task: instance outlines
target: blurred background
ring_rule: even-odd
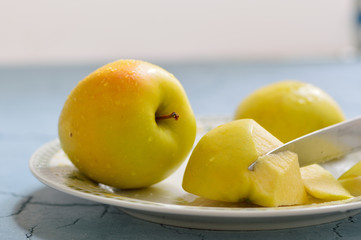
[[[149,1],[143,0],[126,1],[122,0],[65,0],[59,1],[37,0],[0,0],[0,134],[44,132],[48,139],[57,137],[57,121],[66,97],[79,81],[97,68],[109,62],[123,58],[142,59],[159,65],[175,75],[184,86],[196,115],[223,115],[232,116],[239,102],[257,88],[280,80],[293,79],[308,82],[320,87],[332,96],[344,110],[347,117],[353,117],[359,114],[360,105],[359,90],[361,70],[361,63],[358,59],[359,47],[359,6],[356,0],[331,1],[327,0],[270,0],[264,1],[242,0],[186,0],[180,1],[158,0]]]
[[[356,56],[358,48],[357,24],[358,16],[358,6],[356,0],[331,1],[327,0],[280,0],[264,1],[242,0],[186,0],[180,1],[158,0],[134,0],[130,1],[118,0],[64,0],[60,1],[38,0],[14,0],[10,1],[0,0],[0,66],[51,64],[102,63],[121,58],[133,58],[159,62],[216,61],[280,61],[320,59],[348,59]]]
[[[359,46],[359,3],[355,0],[330,1],[326,0],[273,0],[269,1],[237,0],[186,0],[180,1],[158,0],[129,0],[64,0],[60,1],[38,0],[0,0],[0,130],[4,132],[30,132],[40,130],[55,137],[57,119],[66,97],[79,81],[97,68],[109,62],[123,58],[141,59],[160,65],[175,75],[182,83],[188,95],[196,115],[233,115],[238,103],[255,89],[276,81],[292,79],[308,82],[319,86],[331,95],[341,106],[349,118],[359,114],[359,91],[357,86],[361,72],[361,66],[358,60]],[[18,128],[31,123],[31,128]]]

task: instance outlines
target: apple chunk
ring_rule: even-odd
[[[199,196],[214,200],[233,202],[251,199],[255,199],[256,203],[266,206],[282,204],[298,204],[303,202],[304,197],[303,186],[297,178],[300,172],[297,172],[298,164],[297,158],[294,154],[288,153],[261,158],[261,163],[254,172],[248,170],[248,166],[253,162],[271,150],[283,144],[280,141],[253,120],[249,119],[243,119],[230,122],[213,129],[203,136],[193,151],[186,168],[183,180],[183,188],[187,191]],[[288,184],[287,189],[295,188],[295,181],[298,190],[290,191],[289,195],[297,193],[295,196],[287,196],[285,201],[280,200],[283,193],[281,189]],[[260,195],[268,196],[268,200],[263,201],[257,200]],[[271,163],[271,160],[281,161],[278,163]],[[276,166],[286,164],[284,167]],[[283,186],[275,186],[279,183]],[[287,157],[292,158],[287,161]],[[276,183],[272,183],[276,178]],[[272,186],[266,186],[271,183]],[[272,185],[277,187],[273,189]]]
[[[332,174],[317,164],[314,164],[301,168],[301,174],[303,182],[307,191],[309,195],[316,198],[329,201],[347,199],[352,197],[348,191],[342,187],[342,185],[336,180]]]
[[[307,199],[307,195],[301,177],[297,154],[289,151],[279,153],[261,156],[258,160],[254,167],[254,171],[252,172],[253,182],[253,187],[250,196],[250,200],[254,203],[259,205],[272,207],[290,205],[297,205],[306,203]]]
[[[359,177],[343,179],[339,179],[338,182],[348,191],[349,191],[351,195],[357,197],[357,196],[361,196],[361,176],[357,176]]]
[[[354,196],[361,196],[361,161],[357,163],[342,175],[338,178],[338,182]]]

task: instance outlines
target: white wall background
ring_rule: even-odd
[[[93,62],[123,58],[137,58],[149,60],[198,60],[227,59],[250,60],[278,60],[307,58],[336,58],[352,52],[355,45],[354,16],[354,0],[329,1],[329,0],[186,0],[179,1],[165,0],[98,0],[63,0],[59,1],[43,0],[0,0],[0,64],[15,64]]]

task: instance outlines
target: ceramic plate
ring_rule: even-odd
[[[265,208],[242,204],[230,204],[207,200],[188,193],[182,189],[181,184],[186,162],[171,176],[165,180],[147,189],[135,190],[119,190],[103,185],[94,183],[85,177],[75,168],[61,149],[58,140],[54,140],[38,149],[30,159],[30,168],[35,177],[48,186],[71,195],[102,203],[120,207],[126,214],[145,220],[158,223],[191,228],[221,230],[253,230],[280,229],[315,225],[334,221],[354,215],[361,212],[361,198],[355,198],[350,200],[300,206],[272,208]],[[199,118],[198,123],[198,129],[197,140],[210,129],[226,121],[228,118]],[[326,166],[336,177],[349,166],[340,163]],[[346,161],[350,164],[361,159],[359,155],[351,156],[352,161]]]

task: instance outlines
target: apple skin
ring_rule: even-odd
[[[196,120],[185,92],[179,81],[172,74],[157,66],[140,60],[119,60],[102,67],[92,73],[83,80],[72,90],[65,103],[59,118],[58,129],[59,138],[62,148],[74,165],[84,174],[95,181],[121,189],[127,189],[147,187],[164,179],[174,172],[187,157],[193,145],[196,134]],[[156,117],[168,115],[174,112],[178,113],[179,118],[156,119]]]
[[[345,119],[343,112],[334,99],[321,89],[313,85],[298,81],[288,80],[274,83],[258,89],[244,99],[239,105],[236,111],[235,119],[249,118],[253,119],[281,141],[285,143],[309,133],[334,124],[344,121]]]

